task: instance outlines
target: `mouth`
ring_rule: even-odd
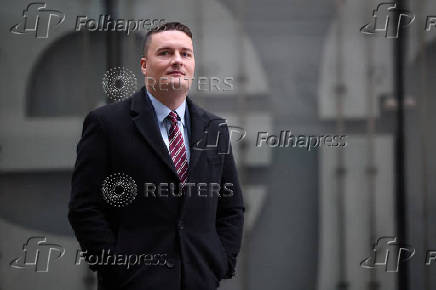
[[[183,76],[186,74],[180,71],[172,71],[168,73],[168,75],[179,76]]]

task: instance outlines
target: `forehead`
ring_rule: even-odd
[[[156,33],[152,34],[151,39],[150,48],[154,49],[158,49],[161,47],[185,48],[193,49],[192,39],[182,31],[163,31]]]

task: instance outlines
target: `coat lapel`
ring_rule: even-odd
[[[189,109],[190,119],[191,132],[190,141],[190,161],[188,169],[188,175],[187,182],[196,183],[196,179],[194,175],[195,171],[194,170],[197,163],[201,155],[205,151],[198,147],[199,141],[205,138],[205,130],[207,129],[208,121],[209,121],[207,117],[201,109],[193,103],[191,99],[187,96],[187,104]],[[183,219],[188,199],[185,194],[182,197],[182,201],[180,205],[179,216],[179,220]]]
[[[194,176],[192,176],[193,170],[195,167],[203,150],[199,149],[196,144],[205,136],[205,132],[208,121],[203,111],[199,107],[195,105],[188,96],[186,99],[191,121],[190,124],[191,128],[190,145],[190,160],[188,170],[188,182],[194,182]]]
[[[131,108],[131,113],[132,119],[136,126],[139,131],[146,141],[152,148],[160,158],[175,175],[177,178],[177,173],[162,137],[157,122],[156,116],[150,100],[146,95],[145,87],[144,87],[132,97]]]
[[[132,97],[131,110],[131,115],[134,122],[140,133],[160,158],[174,174],[177,179],[179,179],[177,173],[160,132],[154,110],[150,100],[146,95],[145,87],[144,87]],[[191,182],[195,183],[194,169],[200,157],[204,150],[197,148],[200,140],[205,137],[205,133],[209,120],[203,110],[196,106],[188,96],[186,99],[189,112],[189,119],[188,126],[190,126],[190,131],[190,160],[188,170],[188,175],[187,182]],[[187,200],[186,196],[183,194],[179,209],[179,218],[182,219],[185,211]]]
[[[131,116],[134,123],[137,128],[146,141],[153,149],[160,158],[174,174],[178,178],[175,167],[172,161],[165,144],[162,138],[153,107],[150,100],[146,95],[145,87],[144,87],[132,97],[131,108]],[[190,139],[190,160],[188,168],[188,175],[187,182],[193,181],[194,177],[192,174],[196,164],[203,150],[196,148],[195,146],[204,136],[208,120],[204,113],[199,107],[195,105],[188,96],[186,99],[190,117],[190,130],[191,134]]]

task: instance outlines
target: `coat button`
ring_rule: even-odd
[[[169,268],[174,268],[175,265],[173,259],[167,259],[166,262],[166,266]]]
[[[183,221],[179,221],[177,227],[179,230],[183,230],[184,228],[184,226]]]

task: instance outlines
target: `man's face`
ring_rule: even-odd
[[[188,92],[194,73],[195,67],[195,63],[192,40],[188,35],[181,31],[163,31],[151,35],[151,41],[149,45],[146,57],[141,58],[141,70],[145,77],[147,88],[153,94],[153,89],[161,91],[174,91],[178,90],[184,93]]]

